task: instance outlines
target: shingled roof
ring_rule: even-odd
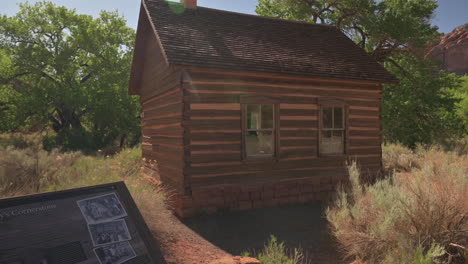
[[[185,8],[182,4],[160,0],[144,0],[144,4],[154,25],[166,55],[169,64],[260,72],[295,74],[336,79],[364,80],[382,82],[396,82],[396,78],[339,30],[330,26],[276,19],[224,11],[202,7],[190,8]]]

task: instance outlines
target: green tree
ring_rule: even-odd
[[[454,89],[453,92],[455,97],[460,99],[460,100],[457,104],[457,113],[459,116],[464,122],[464,127],[467,132],[468,130],[468,75],[466,75],[461,78],[462,82],[462,84],[459,89]]]
[[[13,90],[8,88],[6,85],[2,85],[2,79],[0,79],[0,131],[5,131],[12,130],[20,126],[20,123],[13,113],[18,111],[18,109],[14,109],[16,106],[10,103],[10,98],[13,98],[15,94]],[[11,75],[12,63],[11,57],[9,55],[6,50],[0,49],[0,78]]]
[[[389,142],[399,142],[410,147],[414,147],[416,143],[429,143],[440,142],[440,140],[449,139],[460,136],[463,131],[463,126],[460,118],[456,112],[456,105],[459,99],[453,96],[453,90],[458,90],[460,86],[460,80],[459,76],[442,71],[435,71],[432,65],[414,56],[401,55],[399,56],[393,56],[396,63],[386,63],[386,68],[391,72],[400,80],[400,84],[388,84],[384,86],[383,93],[383,107],[382,116],[384,124],[384,130],[385,140]]]
[[[119,139],[128,138],[131,142],[138,138],[139,126],[137,118],[140,110],[137,98],[128,96],[127,91],[135,34],[134,30],[126,26],[126,21],[115,12],[101,12],[98,18],[78,14],[73,10],[44,1],[32,5],[20,3],[20,11],[12,17],[0,16],[0,65],[5,66],[0,72],[0,110],[6,118],[0,118],[0,129],[5,131],[32,126],[52,127],[57,136],[54,141],[70,149],[86,149],[103,147]],[[17,122],[11,122],[12,116]]]
[[[430,24],[430,20],[437,6],[437,0],[384,0],[380,1],[374,0],[259,0],[256,11],[259,15],[276,17],[287,19],[332,25],[340,29],[374,57],[377,61],[382,62],[389,60],[391,55],[408,51],[408,47],[421,47],[439,35],[438,28]]]
[[[430,19],[438,5],[436,0],[278,0],[259,0],[256,12],[261,15],[277,17],[287,19],[332,25],[338,28],[380,62],[401,81],[400,84],[383,85],[384,101],[383,116],[384,136],[387,141],[397,141],[413,147],[416,143],[430,143],[442,136],[447,137],[459,136],[463,132],[460,117],[454,114],[455,106],[460,98],[454,95],[453,91],[459,89],[460,81],[458,76],[437,71],[437,67],[431,62],[422,59],[423,52],[427,44],[435,40],[438,35],[438,28],[430,24]]]

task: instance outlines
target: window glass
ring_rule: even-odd
[[[247,129],[272,129],[274,125],[274,120],[273,115],[274,117],[273,109],[274,109],[273,105],[258,105],[248,104],[247,107]]]
[[[324,154],[340,154],[344,153],[343,131],[322,131],[322,140],[320,146],[320,152]]]
[[[273,110],[273,105],[260,105],[261,109],[261,125],[260,123],[261,128],[268,128],[272,129],[274,126],[274,121],[273,115],[274,117]]]
[[[322,131],[322,140],[323,142],[327,142],[331,141],[332,133],[334,131]]]
[[[339,107],[335,107],[334,110],[334,128],[343,128],[343,108]]]
[[[332,128],[333,109],[334,108],[329,107],[327,108],[323,108],[322,115],[322,124],[323,128]]]
[[[247,131],[246,134],[245,145],[246,143],[246,152],[247,156],[272,156],[274,152],[274,140],[273,131]]]
[[[344,107],[334,107],[331,106],[327,107],[322,107],[322,130],[320,133],[321,138],[320,145],[320,150],[319,148],[321,154],[344,154],[345,139],[344,118]]]
[[[343,137],[343,131],[341,130],[335,130],[334,132],[333,130],[332,137],[333,137],[337,140],[342,139]]]
[[[258,121],[260,110],[260,105],[247,105],[247,128],[250,129],[258,129]]]
[[[274,156],[275,150],[275,145],[274,110],[275,108],[273,104],[247,104],[246,115],[247,129],[244,133],[245,137],[245,151],[247,156],[250,157]]]

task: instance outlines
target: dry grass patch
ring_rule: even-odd
[[[121,181],[125,182],[146,220],[150,226],[156,216],[166,209],[167,196],[165,191],[159,187],[149,183],[143,176],[141,170],[142,164],[141,149],[138,147],[130,149],[125,149],[113,156],[98,155],[94,156],[86,156],[79,152],[61,152],[57,150],[47,151],[43,150],[39,135],[9,134],[11,135],[0,135],[0,198],[37,193],[55,191]]]

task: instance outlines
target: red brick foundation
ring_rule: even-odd
[[[183,196],[177,194],[173,196],[173,208],[180,217],[187,217],[202,213],[212,213],[220,209],[224,209],[236,211],[241,210],[247,210],[264,207],[270,207],[287,204],[293,204],[304,203],[312,201],[321,201],[329,199],[335,191],[337,186],[347,181],[348,177],[332,177],[329,176],[325,177],[317,177],[300,180],[281,181],[281,182],[244,185],[220,185],[211,187],[193,188],[191,196],[187,195]]]

